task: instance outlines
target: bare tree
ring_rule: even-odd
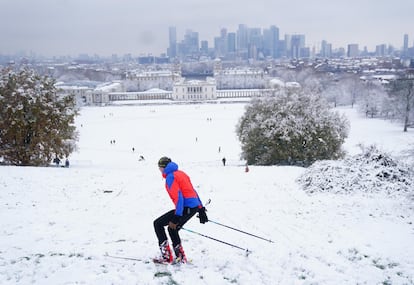
[[[394,102],[393,102],[398,118],[402,120],[403,124],[403,131],[407,133],[408,127],[413,127],[413,118],[414,94],[414,73],[407,73],[407,74],[391,82],[389,87],[388,92]]]

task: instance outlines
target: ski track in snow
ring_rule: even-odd
[[[77,122],[80,133],[79,151],[71,156],[71,168],[0,167],[0,284],[274,284],[414,284],[414,234],[412,202],[402,196],[390,198],[382,194],[356,193],[348,195],[337,195],[329,193],[306,194],[295,181],[305,170],[298,167],[263,167],[251,166],[248,173],[244,173],[244,163],[239,160],[240,146],[234,131],[237,120],[243,112],[243,104],[83,108]],[[159,253],[152,221],[173,206],[166,193],[156,163],[159,157],[169,155],[191,178],[203,201],[212,200],[207,213],[210,219],[271,239],[271,243],[210,223],[201,225],[195,217],[184,226],[191,229],[253,251],[248,256],[242,251],[185,231],[181,231],[183,245],[191,264],[178,266],[155,265],[147,261]],[[403,133],[400,126],[379,120],[367,120],[358,116],[352,109],[341,109],[351,120],[351,134],[344,147],[351,153],[355,153],[357,143],[377,143],[383,148],[397,153],[409,147],[414,141],[412,133]],[[105,253],[121,256],[140,258],[144,261],[122,260],[106,257]],[[220,163],[223,156],[228,159],[225,167]],[[143,155],[146,161],[138,161],[139,155]],[[110,144],[111,139],[116,139],[116,144]]]

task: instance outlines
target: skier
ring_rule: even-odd
[[[198,212],[199,214],[200,223],[205,224],[208,220],[205,209],[197,193],[194,189],[188,175],[184,172],[178,169],[178,165],[167,157],[161,157],[158,162],[159,169],[166,180],[165,187],[171,199],[175,205],[175,209],[169,211],[154,220],[154,227],[158,240],[161,256],[158,258],[154,258],[154,262],[159,263],[186,263],[187,261],[181,242],[179,231],[182,226]],[[171,239],[176,259],[174,261],[164,227],[168,225],[168,232]]]

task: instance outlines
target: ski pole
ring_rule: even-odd
[[[245,234],[248,235],[264,240],[271,243],[274,243],[274,241],[252,234],[236,228],[226,225],[223,224],[209,219],[208,221],[215,224],[231,229]]]
[[[221,226],[237,231],[254,237],[264,240],[271,243],[273,243],[275,242],[269,239],[258,236],[244,231],[230,226],[226,225],[223,224],[209,219],[208,221]],[[211,203],[211,199],[208,199],[207,203],[204,205],[206,206]]]
[[[208,238],[215,241],[225,244],[238,249],[242,250],[246,252],[246,255],[250,254],[252,251],[249,250],[238,246],[221,240],[214,238],[210,236],[205,235],[195,231],[185,228],[180,228],[182,229],[195,234],[199,235],[203,237]]]

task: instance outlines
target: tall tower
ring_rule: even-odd
[[[239,26],[237,32],[237,48],[238,50],[247,49],[248,47],[248,27],[243,24],[239,24]]]
[[[227,34],[227,52],[234,53],[236,50],[236,33],[232,32]]]
[[[278,58],[280,53],[279,52],[279,28],[273,25],[273,26],[270,27],[270,38],[271,46],[270,44],[271,50],[271,56],[274,58]]]
[[[409,41],[408,34],[404,34],[403,50],[402,54],[405,56],[407,56],[408,52],[408,43]]]
[[[167,54],[170,59],[172,59],[176,57],[177,55],[177,38],[176,27],[171,26],[170,28],[169,26],[169,47],[167,50]]]

